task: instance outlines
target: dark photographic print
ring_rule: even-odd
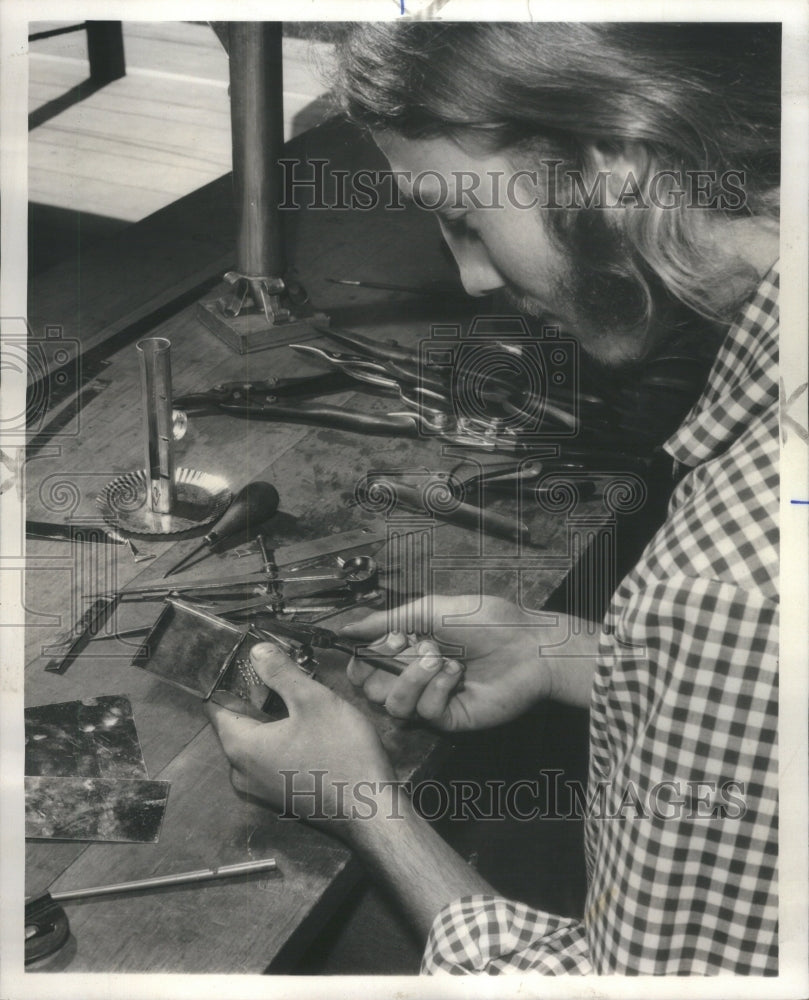
[[[469,975],[486,995],[622,995],[630,976],[644,996],[806,995],[806,452],[806,9],[789,0],[739,12],[716,2],[661,15],[607,3],[576,9],[466,10],[462,0],[315,5],[294,22],[276,5],[107,5],[73,3],[4,9],[2,546],[4,674],[4,997],[208,996],[441,995]]]

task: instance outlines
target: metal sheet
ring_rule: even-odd
[[[26,838],[83,841],[157,843],[168,797],[169,782],[138,779],[113,779],[94,777],[71,777],[29,776],[25,779],[25,834]]]
[[[127,696],[116,695],[33,707],[25,710],[25,775],[33,776],[148,778],[147,772],[133,717],[131,705]]]
[[[133,659],[133,664],[149,671],[161,680],[203,699],[209,698],[226,665],[246,633],[246,628],[241,629],[181,601],[169,599],[154,627]]]

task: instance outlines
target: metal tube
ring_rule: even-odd
[[[282,277],[286,270],[279,207],[282,196],[279,159],[283,154],[284,129],[283,106],[282,27],[280,22],[231,22],[229,26],[229,54],[234,194],[237,224],[237,272],[250,277]]]
[[[257,861],[247,862],[221,867],[154,877],[122,883],[51,893],[51,898],[55,901],[62,901],[102,895],[196,882],[263,871],[277,870],[276,859],[264,859]]]
[[[172,514],[175,496],[171,374],[170,359],[170,341],[164,337],[142,339],[136,344],[139,354],[142,384],[143,425],[145,442],[145,462],[147,486],[151,510],[157,513]]]

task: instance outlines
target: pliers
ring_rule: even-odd
[[[482,413],[471,416],[457,414],[454,404],[457,381],[476,374],[456,366],[449,375],[422,364],[418,352],[394,342],[379,341],[351,331],[315,324],[317,330],[344,348],[339,352],[308,344],[289,345],[298,352],[315,355],[334,370],[306,377],[219,383],[206,392],[176,396],[173,406],[203,412],[217,410],[250,418],[314,425],[373,435],[416,438],[429,435],[462,447],[511,454],[524,454],[537,444],[521,430],[521,416],[540,413],[543,437],[574,438],[577,450],[598,453],[603,449],[646,456],[675,429],[701,389],[706,373],[704,360],[684,354],[655,358],[640,370],[626,375],[582,371],[581,385],[565,389],[555,386],[539,400],[512,379],[487,370],[485,379],[472,386]],[[402,408],[389,412],[368,412],[322,403],[305,403],[300,400],[358,388],[358,382],[371,391],[395,395]]]
[[[315,664],[314,649],[334,649],[351,656],[360,656],[363,661],[374,667],[390,674],[399,675],[407,665],[407,661],[398,657],[375,653],[367,652],[362,645],[356,646],[342,638],[334,631],[323,627],[304,623],[273,621],[268,628],[252,626],[252,631],[261,637],[277,644],[301,666],[305,669]]]
[[[313,325],[318,332],[344,346],[353,348],[359,354],[349,355],[338,354],[308,345],[289,345],[300,352],[315,353],[335,367],[353,373],[355,378],[363,378],[356,370],[357,365],[373,366],[407,396],[406,386],[418,392],[418,401],[422,407],[428,401],[449,412],[451,408],[450,397],[453,390],[452,380],[437,374],[421,362],[417,352],[392,341],[384,342],[371,339],[356,332],[318,324]],[[485,404],[502,409],[503,416],[519,416],[528,406],[533,410],[533,401],[529,393],[514,383],[513,379],[504,378],[491,371],[487,371],[484,380],[475,385],[475,393]],[[569,433],[578,429],[578,421],[572,399],[566,399],[560,394],[557,400],[543,399],[543,417],[558,422],[561,431]],[[451,378],[480,374],[475,370],[456,366]],[[599,406],[602,401],[589,394],[585,401]],[[497,415],[493,409],[493,420]]]
[[[308,405],[295,401],[302,397],[321,396],[356,389],[356,380],[346,372],[336,371],[308,377],[284,379],[280,378],[256,381],[229,381],[216,384],[206,391],[186,394],[174,397],[172,402],[173,408],[200,413],[220,411],[239,416],[280,422],[301,423],[377,435],[418,437],[418,425],[414,414],[391,414],[363,412],[328,404]]]

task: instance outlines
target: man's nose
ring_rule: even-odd
[[[468,295],[478,297],[490,294],[504,285],[504,279],[492,262],[482,241],[469,234],[454,234],[443,225],[441,227],[444,238],[458,266],[462,283]]]

